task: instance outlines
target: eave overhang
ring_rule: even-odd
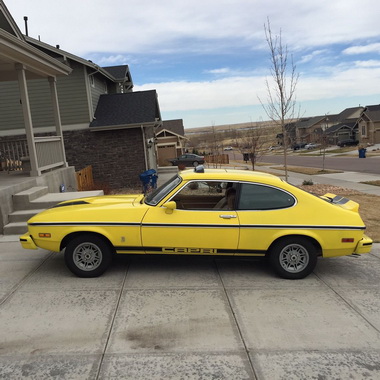
[[[5,31],[0,29],[0,81],[10,81],[17,80],[17,73],[15,69],[15,64],[22,64],[26,71],[27,79],[53,77],[67,75],[72,71],[70,67],[62,63],[23,41]]]

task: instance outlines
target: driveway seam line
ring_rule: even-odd
[[[223,291],[225,295],[235,323],[241,340],[243,344],[246,355],[247,355],[248,361],[252,370],[252,372],[256,380],[258,379],[253,363],[249,354],[249,351],[245,341],[243,337],[243,335],[234,311],[226,288],[218,266],[216,261],[214,261],[220,280],[222,285]]]
[[[55,253],[55,252],[50,251],[50,255],[49,253],[46,258],[42,260],[42,261],[34,270],[30,272],[16,285],[11,290],[9,294],[4,298],[0,304],[0,306],[1,306],[6,303],[8,299],[22,287],[24,283],[42,267]]]
[[[105,356],[109,343],[110,339],[113,329],[117,313],[118,312],[121,301],[122,295],[123,294],[126,281],[127,275],[129,271],[130,264],[128,262],[128,266],[125,273],[121,287],[117,301],[114,313],[111,322],[108,334],[101,357],[100,361],[99,362],[97,373],[95,379],[98,380],[100,375],[100,374],[103,364]]]
[[[347,300],[330,285],[326,282],[314,272],[313,272],[316,277],[328,288],[334,293],[347,305],[348,305],[351,310],[352,310],[362,318],[374,329],[379,333],[380,333],[380,331],[373,323],[369,321],[367,317],[366,317],[353,305]]]

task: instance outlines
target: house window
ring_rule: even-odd
[[[95,87],[95,80],[93,75],[90,75],[89,78],[91,87]]]
[[[366,125],[362,125],[361,130],[361,134],[362,136],[366,136],[367,135],[366,130]]]
[[[107,82],[104,82],[104,93],[107,94],[108,94],[108,89]]]

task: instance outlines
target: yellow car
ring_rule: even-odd
[[[20,237],[21,245],[27,249],[41,248],[57,252],[65,249],[65,261],[69,269],[75,274],[82,277],[93,277],[101,275],[110,264],[113,254],[215,255],[268,257],[275,271],[283,278],[294,279],[303,278],[312,272],[319,256],[328,257],[367,253],[371,250],[372,240],[364,234],[365,226],[358,212],[359,204],[331,193],[318,197],[291,185],[273,175],[257,172],[240,170],[208,169],[199,166],[195,169],[183,171],[145,197],[141,194],[106,196],[87,198],[64,202],[33,217],[28,222],[28,233]]]

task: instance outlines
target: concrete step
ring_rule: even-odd
[[[36,199],[47,194],[48,194],[48,187],[32,187],[32,188],[25,190],[14,195],[13,196],[13,205],[15,210],[23,210],[27,208],[26,206]]]
[[[10,223],[5,226],[4,227],[3,234],[6,235],[21,235],[27,232],[27,222],[13,222],[15,223]]]
[[[9,215],[9,223],[4,227],[3,234],[6,235],[19,235],[24,234],[27,230],[27,221],[34,215],[46,209],[54,206],[59,202],[76,199],[104,195],[102,190],[75,192],[53,193],[48,193],[41,189],[33,188],[33,191],[24,191],[15,195],[13,201],[16,199],[17,208],[14,204],[15,211]],[[39,197],[35,197],[35,193],[43,194]],[[27,200],[30,196],[33,200]],[[20,207],[24,207],[21,210]]]
[[[26,222],[33,216],[40,212],[44,211],[44,209],[35,209],[31,210],[25,210],[15,211],[9,215],[9,222],[12,223],[22,222]]]
[[[103,195],[103,190],[95,190],[93,191],[70,192],[56,193],[48,193],[32,200],[27,203],[22,203],[20,202],[16,204],[14,202],[14,209],[17,211],[25,210],[46,209],[54,206],[59,203],[63,201],[71,200],[79,198],[90,197],[96,196]]]

